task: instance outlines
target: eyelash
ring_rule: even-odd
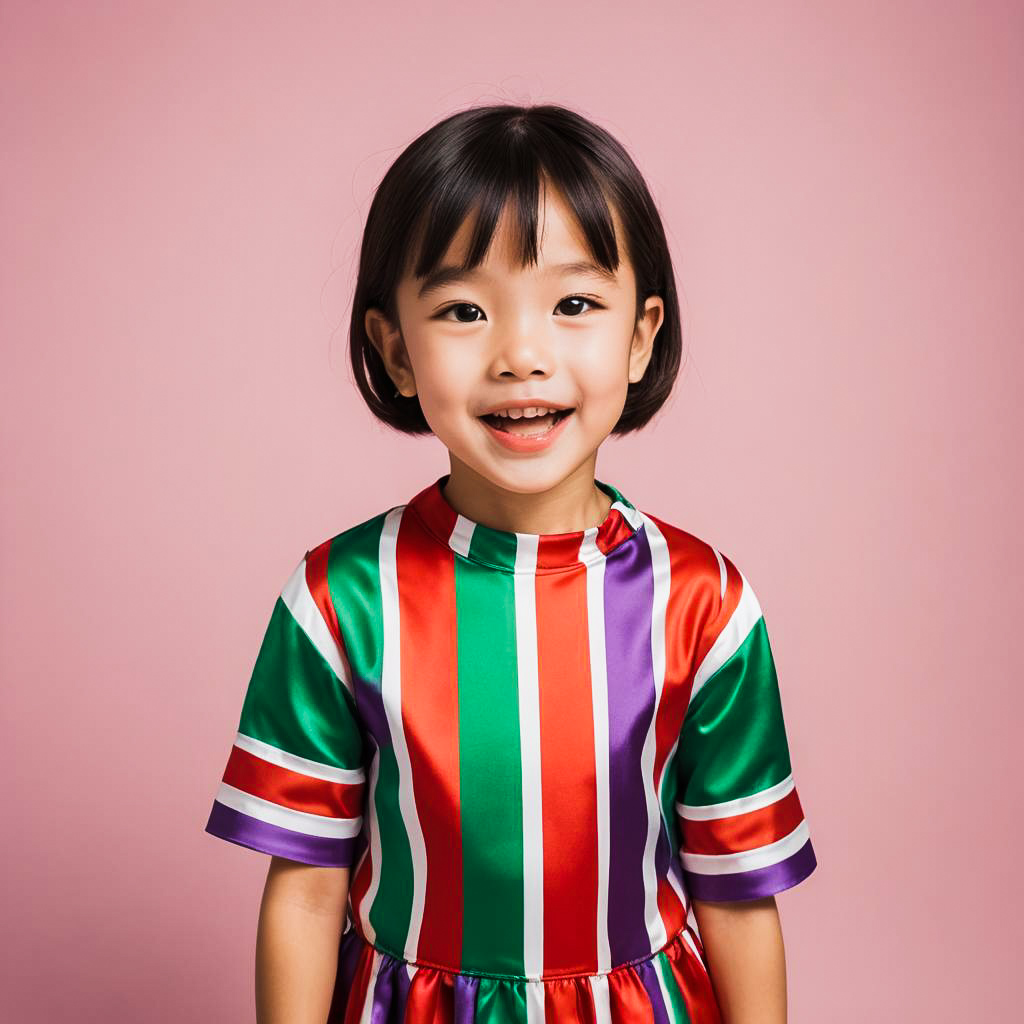
[[[587,296],[578,294],[571,294],[560,299],[556,306],[561,304],[571,299],[575,299],[580,300],[589,304],[596,309],[603,309],[605,307],[593,299]],[[474,303],[465,301],[459,301],[449,305],[436,314],[435,318],[440,319],[444,318],[452,310],[461,306],[469,306],[477,309],[481,308]],[[583,313],[572,316],[565,317],[568,319],[580,319]],[[462,323],[472,323],[475,321],[462,321]]]

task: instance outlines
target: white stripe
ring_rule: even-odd
[[[687,925],[697,938],[703,940],[700,935],[699,924],[697,921],[692,904],[691,904],[688,911],[687,918]]]
[[[805,819],[791,833],[779,840],[754,849],[728,854],[713,855],[688,853],[684,850],[681,855],[684,868],[696,874],[713,875],[723,875],[747,872],[779,863],[796,853],[809,840],[809,828]]]
[[[597,975],[589,975],[589,980],[595,1012],[594,1017],[595,1024],[611,1024],[612,1020],[610,1005],[609,985],[607,973]]]
[[[543,827],[539,680],[535,574],[538,545],[538,536],[526,535],[517,542],[513,589],[514,593],[523,807],[524,972],[526,977],[539,979],[543,976],[544,890]]]
[[[659,808],[664,806],[664,789],[666,782],[678,770],[675,761],[681,731],[677,731],[670,751],[666,759],[664,769],[658,787]],[[668,880],[682,903],[685,911],[689,907],[689,903],[678,857],[674,855],[668,873]],[[675,823],[669,823],[663,816],[670,840],[670,845],[674,845],[674,836],[677,827]],[[677,872],[671,869],[678,863]]]
[[[329,782],[347,784],[356,784],[364,781],[364,771],[362,767],[348,769],[325,764],[295,755],[257,739],[238,732],[234,741],[234,745],[270,763],[307,776]]]
[[[586,575],[587,628],[588,637],[595,763],[597,846],[596,936],[597,950],[597,972],[603,972],[612,968],[608,914],[610,847],[610,759],[607,660],[604,606],[604,583],[606,571],[606,558],[596,543],[597,530],[595,526],[585,531],[578,559],[587,566]]]
[[[687,805],[677,801],[675,807],[682,817],[688,820],[712,820],[749,812],[768,806],[780,800],[791,792],[795,787],[793,774],[791,773],[778,783],[766,789],[753,794],[717,803],[702,805]]]
[[[669,980],[666,976],[666,971],[670,971],[667,954],[663,956],[655,956],[654,961],[655,973],[661,993],[664,1005],[667,1011],[667,1018],[670,1022],[674,1019],[672,1011],[673,1001],[670,991],[678,989],[677,983],[673,977],[670,990]]]
[[[336,818],[288,808],[245,792],[221,781],[215,798],[219,803],[258,820],[309,836],[333,838],[346,838],[358,835],[363,817]]]
[[[630,506],[618,500],[614,500],[611,507],[618,510],[634,530],[638,530],[644,523],[647,518],[639,509]]]
[[[375,948],[372,953],[372,964],[364,1000],[359,1019],[360,1024],[372,1024],[374,1005],[374,989],[383,958],[379,950]]]
[[[656,726],[664,690],[666,667],[666,619],[670,588],[671,562],[667,543],[660,529],[650,518],[641,513],[651,556],[652,585],[651,628],[650,638],[654,692],[653,711],[644,739],[641,755],[641,765],[647,809],[647,833],[642,864],[645,895],[645,920],[652,953],[663,947],[668,940],[668,934],[658,903],[658,878],[655,857],[658,840],[663,828],[670,846],[668,824],[665,819],[663,806],[658,799],[659,780],[655,775],[657,744]]]
[[[688,931],[683,933],[683,940],[691,950],[695,958],[706,975],[708,973],[707,968],[703,960],[697,947]]]
[[[724,560],[718,549],[712,546],[712,550],[714,554],[719,567],[720,575],[720,600],[724,601],[727,583],[727,568]]]
[[[353,688],[349,669],[341,655],[341,651],[308,587],[306,576],[306,558],[302,559],[286,583],[280,596],[297,623],[338,678],[352,694]]]
[[[369,885],[360,906],[360,921],[365,936],[372,945],[376,940],[376,931],[370,919],[370,915],[379,886],[382,855],[379,833],[379,825],[376,809],[376,798],[379,775],[380,747],[374,742],[374,752],[369,768],[369,785],[366,797],[367,817],[367,845],[355,870],[351,876],[352,881],[358,875],[366,858],[369,857],[371,874]]]
[[[411,913],[403,958],[411,961],[419,960],[418,945],[425,904],[426,864],[425,842],[415,802],[411,764],[405,735],[402,708],[401,622],[397,575],[397,538],[402,515],[401,508],[387,513],[381,535],[379,555],[383,636],[382,642],[381,689],[383,707],[388,723],[398,770],[398,794],[400,813],[407,830],[412,859],[413,881]]]
[[[476,524],[461,514],[457,514],[456,521],[448,541],[450,547],[459,554],[468,557],[472,539]]]
[[[524,985],[527,1011],[527,1024],[545,1024],[545,982],[537,979],[531,979],[526,981]]]
[[[695,675],[689,699],[690,704],[705,682],[733,656],[743,643],[756,623],[760,620],[762,612],[758,599],[741,571],[737,569],[741,578],[742,586],[740,598],[727,623],[702,661]]]

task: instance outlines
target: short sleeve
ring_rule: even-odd
[[[241,846],[312,865],[344,867],[352,863],[363,814],[365,783],[362,739],[348,666],[327,584],[326,550],[317,549],[303,558],[276,599],[245,695],[237,733],[204,831]]]
[[[816,859],[793,775],[776,669],[760,604],[746,579],[727,558],[718,553],[721,581],[716,581],[715,610],[703,630],[691,694],[682,725],[677,754],[677,816],[680,832],[680,855],[690,896],[707,901],[749,900],[766,897],[798,884],[815,870]]]

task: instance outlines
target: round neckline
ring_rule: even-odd
[[[543,534],[501,530],[472,520],[458,512],[444,495],[443,488],[451,474],[444,474],[418,492],[407,504],[425,528],[434,538],[457,554],[471,561],[505,572],[534,574],[578,569],[602,560],[637,533],[644,523],[642,513],[613,485],[595,478],[595,485],[613,500],[608,512],[601,524],[584,530]]]

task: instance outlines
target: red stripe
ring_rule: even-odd
[[[647,514],[661,532],[665,542],[669,564],[669,589],[665,613],[665,633],[663,640],[665,675],[655,725],[654,786],[660,795],[664,783],[669,798],[674,803],[676,796],[675,779],[662,780],[669,754],[675,746],[686,710],[692,683],[692,674],[697,664],[695,655],[702,624],[712,612],[720,589],[720,573],[712,549],[697,537],[654,516]],[[685,922],[687,908],[672,885],[663,876],[658,885],[657,902],[667,936],[676,934]],[[674,854],[677,840],[674,835],[670,837]]]
[[[402,1020],[410,1023],[453,1024],[455,1017],[454,1003],[455,977],[453,973],[429,967],[421,967],[416,970],[411,979],[404,1011],[400,1018],[395,1015],[394,1020]],[[393,999],[397,1002],[397,979],[393,982],[395,995]],[[374,1014],[372,1020],[380,1021],[380,1015]],[[397,970],[405,970],[405,966],[400,966]]]
[[[670,883],[666,874],[658,878],[657,895],[657,905],[667,935],[672,935],[678,932],[685,922],[688,908],[681,900],[679,895]]]
[[[375,951],[374,947],[364,942],[360,942],[361,947],[345,1006],[343,1024],[360,1024],[363,1009],[368,996]]]
[[[307,553],[305,578],[310,593],[326,624],[333,639],[343,649],[342,636],[328,584],[328,569],[329,553],[333,539],[324,542]]]
[[[535,583],[538,660],[544,883],[544,975],[573,972],[597,973],[597,804],[593,709],[587,611],[586,572],[536,574]]]
[[[703,634],[702,641],[696,651],[695,667],[699,667],[704,658],[727,625],[740,601],[743,587],[741,575],[731,560],[723,554],[721,556],[726,568],[726,589],[724,598],[720,598],[721,590],[720,572],[716,561],[714,577],[713,610],[705,608],[702,615]]]
[[[632,967],[625,967],[610,971],[608,975],[609,1007],[611,1021],[628,1021],[632,1024],[654,1024],[655,1018],[649,995],[636,969]]]
[[[633,533],[633,527],[625,518],[619,509],[613,508],[609,517],[599,526],[597,535],[595,537],[595,544],[601,552],[606,554]]]
[[[574,979],[569,978],[543,986],[545,999],[545,1024],[565,1024],[570,1021],[574,1024],[596,1024],[596,1010],[590,985],[585,978]],[[545,918],[548,913],[545,907]]]
[[[372,855],[372,846],[368,839],[359,860],[351,866],[350,895],[350,900],[352,908],[352,917],[354,922],[363,922],[368,919],[363,910],[363,905],[376,872],[377,868]],[[363,830],[368,836],[370,807],[369,805],[370,795],[368,790],[367,795],[366,817],[364,821]]]
[[[734,815],[710,820],[691,820],[678,816],[683,837],[683,845],[688,853],[703,854],[726,854],[755,849],[777,841],[790,834],[805,818],[795,787],[784,797],[765,807]]]
[[[425,843],[426,863],[425,901],[416,957],[437,964],[461,963],[463,932],[463,883],[460,803],[448,798],[460,791],[458,674],[454,551],[441,551],[416,517],[403,517],[398,534],[396,559],[399,602],[402,714],[416,808]]]
[[[222,781],[240,790],[284,807],[335,818],[356,818],[362,813],[364,781],[348,784],[323,780],[273,764],[237,746],[232,746]]]
[[[721,1011],[707,970],[684,940],[665,951],[673,978],[680,991],[691,1024],[722,1024]],[[703,948],[698,941],[697,945],[703,957]],[[697,939],[691,932],[691,938]]]

